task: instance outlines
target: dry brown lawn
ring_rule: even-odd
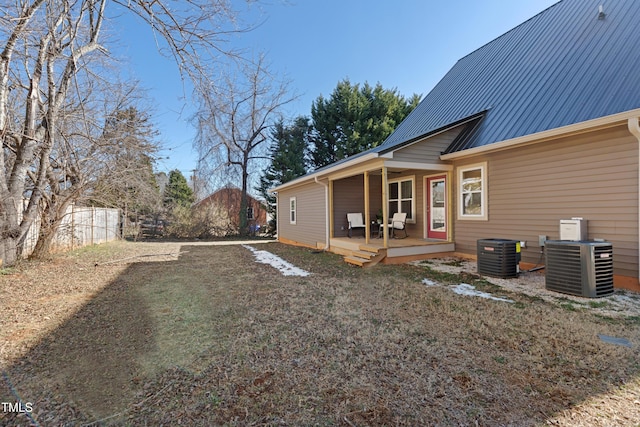
[[[0,383],[0,402],[16,402],[18,397],[34,406],[30,417],[0,410],[0,425],[324,425],[357,426],[375,425],[510,426],[573,425],[627,426],[640,424],[640,316],[611,318],[594,311],[501,290],[473,275],[438,274],[416,265],[380,266],[365,270],[348,266],[337,256],[272,243],[260,246],[313,273],[307,277],[286,277],[268,265],[256,263],[251,252],[241,246],[201,246],[173,243],[135,243],[119,242],[56,256],[49,261],[25,263],[0,275],[0,362],[3,374]],[[421,283],[426,276],[446,284],[465,282],[512,299],[513,303],[457,295],[445,286],[428,287]],[[600,342],[598,333],[630,340],[632,348]]]

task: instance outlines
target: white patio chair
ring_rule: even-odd
[[[366,233],[365,226],[362,213],[347,213],[348,229],[348,235],[350,239],[352,236],[352,229],[362,228],[364,233]]]
[[[387,226],[389,226],[392,237],[395,237],[395,230],[403,230],[405,235],[404,238],[408,237],[406,230],[406,221],[407,213],[394,213],[393,217],[390,222]]]

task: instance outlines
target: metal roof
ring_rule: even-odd
[[[454,66],[381,146],[382,150],[390,150],[468,117],[484,115],[464,140],[459,140],[447,149],[447,153],[468,149],[638,108],[640,104],[640,34],[637,27],[640,17],[640,0],[563,0],[459,60]],[[603,5],[604,17],[599,14],[599,5]]]

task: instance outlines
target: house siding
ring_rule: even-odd
[[[333,210],[333,225],[332,236],[337,237],[343,237],[348,235],[348,230],[347,213],[355,213],[359,212],[363,214],[363,218],[365,218],[364,193],[364,174],[334,181]],[[370,193],[372,198],[380,198],[380,195],[374,195],[380,192],[380,184],[377,185],[378,190],[377,192],[370,188]],[[354,232],[359,234],[363,233],[362,228]],[[373,183],[374,179],[370,179],[370,183]]]
[[[524,262],[544,264],[538,244],[538,235],[546,235],[550,240],[559,239],[559,220],[574,217],[582,217],[588,221],[588,239],[601,238],[613,243],[614,255],[614,274],[638,278],[638,144],[624,126],[582,135],[575,136],[499,152],[455,162],[456,172],[458,167],[486,161],[487,167],[489,217],[487,221],[459,220],[456,215],[454,231],[457,251],[475,255],[477,238],[504,238],[527,241],[527,246],[522,252]],[[454,203],[456,207],[460,196],[456,182]],[[454,181],[458,178],[454,172]]]
[[[403,148],[393,153],[393,159],[399,161],[415,162],[417,161],[434,164],[442,164],[440,157],[441,153],[445,151],[447,147],[451,144],[464,128],[464,126],[460,126],[456,128],[422,141],[413,144]]]
[[[312,247],[323,246],[325,242],[326,220],[325,191],[325,187],[315,182],[311,182],[294,188],[281,191],[278,195],[278,234],[283,240]],[[289,202],[291,197],[296,197],[297,213],[296,224],[291,224],[289,218]]]

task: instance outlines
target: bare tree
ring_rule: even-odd
[[[0,155],[0,260],[10,266],[19,256],[19,247],[42,205],[43,197],[49,197],[48,203],[57,213],[64,204],[54,201],[54,194],[66,193],[64,200],[70,200],[71,187],[81,193],[86,188],[82,185],[69,186],[69,182],[83,174],[70,174],[61,180],[55,170],[73,170],[74,162],[62,165],[55,160],[71,144],[84,137],[87,147],[96,142],[88,129],[91,121],[86,106],[94,92],[90,82],[99,75],[93,67],[97,58],[109,56],[102,37],[107,5],[123,8],[124,12],[132,12],[148,24],[157,36],[158,46],[164,53],[174,58],[184,76],[193,80],[198,88],[207,86],[210,67],[223,56],[236,54],[223,49],[226,39],[237,30],[234,23],[234,14],[227,0],[187,0],[179,2],[136,0],[132,1],[80,0],[32,1],[16,0],[15,5],[4,7],[0,19],[0,65],[0,136],[2,143]],[[85,126],[82,132],[74,132],[71,119],[75,114],[75,126]],[[75,150],[76,164],[83,160],[83,150]]]
[[[199,153],[201,170],[206,165],[210,176],[223,169],[227,178],[233,170],[239,175],[241,194],[240,216],[239,221],[241,235],[248,232],[247,210],[248,204],[248,192],[251,168],[256,160],[267,160],[265,143],[269,134],[268,130],[279,117],[280,109],[297,98],[289,93],[288,81],[279,81],[269,71],[265,65],[264,56],[260,56],[255,62],[240,63],[238,72],[228,73],[224,79],[224,85],[214,88],[210,92],[200,91],[201,103],[200,110],[197,116],[198,134],[196,138],[196,146]]]

